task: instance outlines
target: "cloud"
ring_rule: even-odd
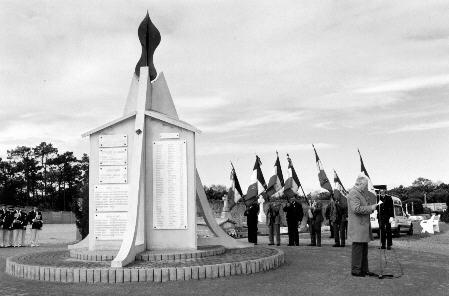
[[[409,125],[388,131],[388,133],[392,133],[411,132],[424,131],[428,130],[441,129],[449,128],[449,121],[438,121],[440,122],[421,123],[417,124]]]
[[[237,131],[242,131],[250,129],[259,128],[268,125],[276,125],[299,121],[304,113],[301,111],[293,111],[271,110],[262,110],[260,111],[255,111],[255,113],[249,112],[238,117],[242,119],[232,120],[229,116],[228,120],[224,120],[221,122],[217,122],[214,124],[210,124],[206,125],[201,129],[205,132],[223,133]]]
[[[393,81],[385,82],[377,84],[379,85],[357,89],[353,92],[363,94],[381,93],[390,92],[407,91],[419,89],[424,88],[436,87],[445,85],[449,85],[449,74],[445,75],[441,75],[422,77],[415,77]]]
[[[252,154],[256,153],[259,154],[273,152],[278,151],[284,153],[293,153],[296,151],[305,151],[312,150],[311,144],[297,143],[213,143],[211,144],[203,145],[198,148],[198,155],[203,156],[217,155],[218,154],[225,155],[234,154],[239,155]],[[317,149],[331,149],[337,147],[333,144],[327,143],[318,143],[314,144]]]

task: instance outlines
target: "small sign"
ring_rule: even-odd
[[[105,147],[126,147],[128,146],[127,139],[127,135],[100,135],[99,138],[99,146],[100,148]]]
[[[127,182],[127,166],[100,166],[99,169],[99,183],[102,184],[126,184]]]
[[[126,184],[121,184],[119,185],[98,185],[94,186],[94,192],[95,208],[96,212],[119,211],[128,211],[128,206],[129,186]]]
[[[94,219],[94,235],[97,240],[122,240],[127,227],[128,219],[128,212],[120,212],[118,213],[96,213]]]
[[[160,133],[160,139],[179,139],[179,133]]]
[[[127,165],[127,148],[121,147],[116,147],[114,148],[100,148],[99,151],[99,164],[100,166],[121,165]]]

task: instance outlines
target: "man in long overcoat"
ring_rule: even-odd
[[[352,242],[352,255],[351,274],[354,276],[360,276],[371,275],[368,266],[368,242],[372,240],[372,235],[370,223],[370,214],[375,210],[377,205],[369,205],[367,200],[368,198],[368,181],[367,177],[361,175],[357,179],[354,187],[349,192],[347,197],[348,203],[348,235]]]
[[[258,226],[257,228],[258,223],[259,205],[257,202],[255,202],[248,206],[244,214],[247,218],[248,236],[248,242],[253,243],[257,246],[257,238]]]
[[[303,210],[301,204],[294,199],[292,199],[283,209],[286,214],[287,223],[288,227],[289,242],[288,246],[299,246],[299,242],[298,223],[302,220],[303,216]]]

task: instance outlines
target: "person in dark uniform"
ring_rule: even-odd
[[[331,210],[333,201],[331,196],[331,200],[328,206],[326,207],[324,217],[329,221],[330,233],[330,237],[328,238],[334,238],[334,230],[333,223],[331,221]]]
[[[31,235],[30,242],[31,247],[39,246],[38,241],[38,233],[41,229],[43,225],[42,218],[42,214],[38,209],[37,207],[34,207],[33,210],[28,213],[28,220],[32,227],[31,231]]]
[[[321,225],[324,219],[323,215],[322,214],[322,205],[321,201],[314,201],[312,205],[309,210],[309,224],[311,239],[311,244],[308,245],[310,246],[314,246],[321,247]]]
[[[380,199],[383,203],[379,206],[377,216],[379,223],[379,227],[381,243],[381,249],[386,249],[391,250],[392,242],[391,222],[393,221],[394,215],[394,210],[393,201],[390,195],[385,195],[385,190],[381,190]]]
[[[1,205],[0,214],[0,248],[2,248],[5,246],[4,241],[4,234],[5,232],[3,228],[5,216],[7,211],[5,205]]]
[[[266,217],[267,221],[267,225],[269,230],[269,245],[274,245],[274,235],[276,235],[276,242],[277,246],[280,246],[280,226],[281,222],[280,207],[280,203],[278,202],[269,202],[269,204]]]
[[[286,214],[287,224],[288,228],[289,242],[288,246],[299,246],[299,242],[298,223],[302,220],[303,216],[303,210],[301,204],[297,202],[295,198],[293,198],[283,209]]]
[[[6,212],[3,225],[4,233],[5,247],[11,247],[13,242],[13,228],[14,212],[14,208],[10,207],[8,207],[8,211]]]
[[[19,219],[21,223],[21,228],[19,234],[19,246],[25,246],[26,232],[27,227],[28,223],[27,214],[24,208],[22,207],[20,210],[20,217]]]
[[[248,242],[253,243],[257,246],[257,236],[258,226],[257,228],[258,223],[259,205],[257,202],[255,202],[248,206],[244,214],[247,218],[248,234]]]
[[[339,190],[334,190],[333,198],[334,202],[334,206],[333,211],[336,211],[330,216],[335,218],[333,222],[334,226],[334,231],[335,243],[332,247],[345,247],[345,243],[347,223],[347,218],[348,214],[347,203],[346,197],[341,194]]]
[[[21,215],[21,211],[18,209],[17,208],[14,212],[13,217],[14,217],[13,222],[13,247],[19,247],[21,246],[20,242],[22,229]]]

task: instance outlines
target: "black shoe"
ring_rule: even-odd
[[[365,274],[361,273],[357,273],[351,272],[351,275],[357,277],[365,277]]]
[[[295,246],[292,244],[288,244],[288,246]]]
[[[274,243],[270,243],[267,245],[274,245]]]
[[[378,274],[371,272],[370,273],[369,271],[364,274],[371,277],[378,277]]]
[[[345,245],[343,244],[341,245],[339,246],[341,247],[345,247]]]
[[[387,250],[391,250],[393,248],[391,246],[387,246]]]
[[[254,245],[257,245],[257,243],[254,243]]]
[[[340,247],[340,244],[335,244],[331,247]]]
[[[386,249],[386,247],[385,246],[381,246],[381,247],[378,248],[380,249]]]
[[[277,244],[275,245],[280,246],[280,244]]]
[[[308,244],[308,246],[317,246],[314,244]]]

